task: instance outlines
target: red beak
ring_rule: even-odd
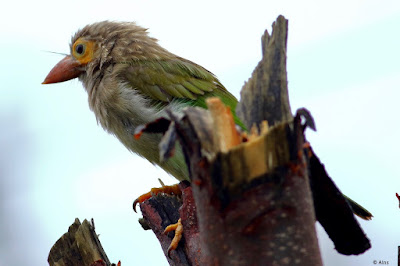
[[[61,82],[73,79],[79,76],[83,71],[79,69],[79,66],[81,66],[81,63],[70,56],[68,55],[59,62],[53,68],[42,83],[43,84],[48,84]]]

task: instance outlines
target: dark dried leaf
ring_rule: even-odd
[[[343,195],[328,175],[323,165],[318,158],[313,152],[311,148],[309,148],[312,155],[309,162],[310,172],[310,182],[313,198],[316,217],[331,239],[334,243],[336,250],[340,253],[346,255],[357,255],[363,253],[371,247],[370,241],[366,236],[355,218],[352,210]]]
[[[175,123],[171,122],[168,129],[164,135],[162,139],[159,144],[160,156],[160,161],[162,162],[166,160],[174,155],[176,139],[176,134]]]
[[[308,127],[313,130],[316,131],[316,127],[315,122],[310,112],[305,108],[299,108],[296,113],[296,117],[300,116],[302,118],[306,121],[305,122],[303,126],[305,127],[304,130],[307,126]]]
[[[161,117],[152,122],[136,127],[134,134],[135,139],[139,139],[142,134],[145,133],[164,133],[167,131],[171,121],[169,119],[162,117]]]

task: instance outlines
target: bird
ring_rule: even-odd
[[[53,68],[43,82],[43,84],[55,83],[77,78],[81,81],[88,94],[89,107],[94,113],[99,124],[108,132],[114,135],[131,151],[160,167],[180,181],[189,179],[187,168],[182,153],[178,148],[174,157],[164,162],[160,162],[158,144],[162,136],[147,133],[136,140],[132,138],[135,130],[139,125],[143,125],[165,115],[167,107],[174,112],[179,112],[187,106],[198,106],[206,108],[205,99],[212,96],[218,97],[234,111],[236,107],[237,100],[220,82],[210,71],[190,61],[176,55],[161,47],[156,39],[149,36],[147,30],[133,22],[102,21],[86,26],[77,32],[72,38],[70,48],[70,53]],[[244,126],[233,112],[235,122],[244,128]]]
[[[186,164],[181,149],[176,149],[174,156],[165,162],[160,160],[158,144],[161,140],[161,134],[144,134],[138,139],[133,138],[136,128],[162,117],[167,116],[166,109],[179,113],[187,106],[196,106],[206,108],[205,100],[209,97],[219,97],[224,104],[230,107],[235,123],[244,130],[245,126],[235,114],[237,100],[221,83],[215,75],[198,64],[173,54],[159,45],[158,40],[150,36],[147,29],[140,26],[133,22],[102,21],[88,25],[77,31],[71,40],[70,51],[49,73],[42,84],[56,83],[78,78],[87,92],[89,107],[94,113],[98,123],[102,126],[104,130],[116,136],[126,148],[165,170],[179,181],[190,180]]]

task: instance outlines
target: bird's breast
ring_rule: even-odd
[[[158,146],[162,136],[161,134],[144,134],[138,139],[134,138],[135,129],[139,126],[153,121],[162,116],[166,116],[165,108],[159,109],[154,106],[154,101],[145,97],[136,90],[122,83],[116,85],[117,90],[104,91],[108,88],[103,87],[98,89],[98,94],[91,107],[95,114],[98,122],[106,131],[116,136],[125,147],[154,164],[158,165],[171,174],[180,180],[187,179],[188,175],[183,156],[179,146],[175,156],[162,164],[159,159],[159,150]],[[180,112],[183,106],[178,103],[171,103],[166,106],[176,112]]]

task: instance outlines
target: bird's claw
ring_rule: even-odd
[[[161,192],[159,192],[155,194],[153,194],[153,190],[156,190],[156,188],[152,188],[154,189],[151,189],[151,191],[140,196],[136,199],[135,200],[133,203],[133,209],[136,213],[136,207],[138,203],[141,203],[150,198],[154,195],[155,195]]]
[[[133,209],[136,213],[136,207],[138,203],[141,203],[155,195],[162,193],[165,193],[171,195],[181,195],[182,193],[179,187],[179,184],[174,184],[176,185],[167,186],[163,186],[160,188],[152,188],[151,191],[140,196],[133,202]]]
[[[133,203],[133,209],[136,214],[137,212],[136,207],[139,202],[138,198],[137,200],[136,198],[135,201]]]
[[[172,224],[166,227],[164,231],[164,234],[166,234],[172,231],[175,231],[175,234],[173,239],[172,240],[167,252],[168,253],[168,257],[171,258],[170,255],[171,251],[175,250],[177,247],[182,237],[183,229],[182,223],[181,222],[181,218],[179,218],[178,222],[174,224]]]

